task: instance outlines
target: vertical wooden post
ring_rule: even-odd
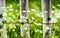
[[[0,23],[2,27],[2,32],[1,33],[2,38],[7,38],[7,34],[6,34],[6,24],[5,24],[5,19],[4,18],[7,18],[5,16],[6,11],[5,11],[5,0],[0,0]],[[4,18],[3,18],[4,17]]]
[[[42,4],[42,8],[43,18],[43,38],[51,38],[51,26],[50,22],[51,18],[50,17],[50,11],[51,7],[50,3],[51,5],[51,0],[41,0]]]
[[[28,0],[20,0],[20,17],[21,29],[21,34],[22,38],[30,38],[29,28],[29,24],[28,15]]]
[[[1,0],[0,1],[0,30],[2,30],[2,26],[3,28],[2,23],[2,17],[1,6]],[[2,32],[2,31],[0,31],[0,36]]]

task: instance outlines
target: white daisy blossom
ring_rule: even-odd
[[[39,25],[43,25],[40,23],[36,24]]]
[[[18,10],[15,11],[18,12]]]
[[[38,31],[41,33],[42,33],[42,30]]]
[[[55,8],[55,6],[52,6],[52,8]]]
[[[42,13],[40,14],[42,18],[45,16],[43,14],[45,13],[40,12]]]
[[[43,24],[39,23],[35,23],[34,21],[34,24],[38,25],[38,26]]]
[[[10,6],[11,7],[12,7],[11,3]]]
[[[39,13],[34,15],[36,15],[36,16],[40,17],[40,14]]]
[[[13,31],[15,31],[14,28]]]
[[[56,5],[60,7],[60,4],[58,4]]]
[[[9,11],[13,11],[15,9],[10,8]]]
[[[55,13],[56,17],[59,18],[60,18],[60,13]]]
[[[34,28],[35,32],[40,32],[38,31],[40,30],[35,28],[35,30]]]
[[[31,11],[36,12],[36,10],[35,9],[31,9]]]
[[[54,11],[51,11],[51,13],[54,13]]]
[[[3,16],[7,16],[7,14],[5,13],[3,13]]]
[[[33,20],[36,18],[32,17],[32,21]]]
[[[9,26],[11,29],[13,26],[12,22]]]
[[[51,23],[55,23],[57,20],[56,18],[51,18]]]
[[[28,14],[30,11],[31,10],[27,10]]]
[[[3,20],[6,20],[8,18],[4,17]]]

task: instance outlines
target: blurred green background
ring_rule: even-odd
[[[20,20],[20,7],[19,0],[6,0],[6,23],[7,21],[6,25],[8,38],[21,38],[21,36],[20,33],[21,35],[20,30],[20,24],[17,22]],[[42,32],[43,34],[42,28],[43,30],[42,26],[41,22],[42,24],[42,16],[43,18],[41,7],[41,0],[29,0],[29,5],[28,3],[29,7],[29,15],[28,13],[29,19],[29,23],[32,23],[28,25],[30,25],[30,34],[31,38],[42,38],[43,36]],[[51,22],[55,23],[59,23],[57,24],[52,24],[52,38],[60,38],[60,0],[51,0]],[[16,22],[18,23],[9,23],[11,22]],[[7,25],[7,23],[8,23],[8,24]]]

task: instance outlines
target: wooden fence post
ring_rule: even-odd
[[[29,28],[29,24],[28,15],[28,0],[20,0],[20,17],[21,29],[21,34],[22,38],[30,38]]]
[[[51,38],[51,26],[50,22],[51,20],[50,15],[51,11],[50,13],[51,5],[51,0],[41,0],[42,4],[42,8],[43,18],[43,38]]]
[[[5,4],[5,0],[0,0],[0,25],[2,26],[1,30],[2,28],[1,34],[2,38],[7,38],[6,29],[5,19],[3,18],[6,18],[5,13],[6,13]]]

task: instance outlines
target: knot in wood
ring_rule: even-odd
[[[2,18],[2,14],[0,14],[0,18]]]
[[[21,22],[19,23],[23,25],[24,23],[25,22]]]
[[[46,19],[49,21],[52,19],[49,17]]]

